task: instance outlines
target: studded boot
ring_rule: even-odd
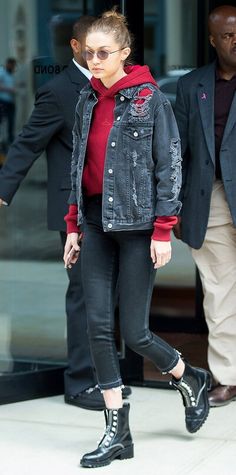
[[[188,363],[185,363],[185,370],[181,379],[177,380],[172,375],[172,380],[170,384],[179,391],[182,397],[185,408],[185,421],[187,430],[191,433],[197,432],[204,423],[208,416],[209,410],[208,391],[211,387],[211,376],[209,372],[203,369],[191,367]]]
[[[129,426],[129,413],[130,405],[125,403],[122,408],[115,410],[106,410],[104,411],[106,423],[106,427],[105,432],[96,450],[83,456],[80,462],[81,466],[91,468],[108,465],[115,459],[127,459],[133,457],[133,444]]]

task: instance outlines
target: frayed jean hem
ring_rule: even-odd
[[[180,359],[180,355],[181,354],[177,353],[175,358],[173,362],[165,369],[161,370],[161,373],[164,374],[170,373],[175,367],[178,363]]]
[[[124,386],[122,380],[117,380],[115,381],[110,383],[106,383],[102,384],[98,383],[98,386],[101,392],[103,392],[105,390],[114,389],[118,388],[117,389],[121,388],[121,390]]]

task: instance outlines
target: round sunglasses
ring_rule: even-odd
[[[100,50],[93,52],[89,50],[84,50],[82,53],[82,57],[83,57],[85,61],[92,61],[96,53],[97,58],[103,61],[104,60],[106,60],[109,56],[109,55],[122,50],[126,48],[127,47],[123,47],[123,48],[110,52],[109,52],[105,50]]]

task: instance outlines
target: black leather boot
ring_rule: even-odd
[[[209,412],[208,390],[211,388],[211,376],[209,372],[203,369],[191,367],[188,363],[185,363],[185,370],[181,380],[176,380],[172,375],[172,380],[170,384],[179,391],[182,397],[185,408],[185,421],[187,430],[191,433],[197,432],[204,423],[208,416]]]
[[[129,427],[129,413],[130,405],[126,403],[122,408],[115,410],[106,410],[104,411],[106,423],[106,427],[105,432],[96,450],[83,456],[80,462],[81,466],[91,468],[108,465],[115,459],[127,459],[133,457],[133,446],[132,439]]]

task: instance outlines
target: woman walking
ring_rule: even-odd
[[[178,199],[181,180],[181,163],[179,134],[170,104],[159,90],[147,66],[128,66],[127,61],[131,52],[131,39],[124,16],[112,10],[94,22],[87,34],[84,55],[92,75],[91,83],[82,90],[77,104],[74,131],[74,147],[72,159],[72,187],[69,212],[66,217],[68,234],[64,256],[65,266],[70,267],[77,259],[80,251],[79,240],[83,230],[83,241],[81,253],[83,282],[87,314],[90,343],[98,380],[105,402],[106,431],[96,450],[83,456],[80,464],[85,467],[97,467],[110,464],[114,458],[124,459],[133,457],[133,444],[128,421],[129,405],[122,402],[122,382],[114,337],[114,303],[117,280],[119,274],[119,311],[121,332],[126,343],[131,349],[148,358],[164,373],[171,373],[173,386],[182,394],[185,410],[187,431],[196,432],[206,420],[209,410],[207,389],[210,385],[210,376],[205,370],[192,367],[184,361],[177,351],[149,330],[148,324],[150,304],[156,269],[168,263],[171,257],[170,230],[176,222],[181,205]]]

